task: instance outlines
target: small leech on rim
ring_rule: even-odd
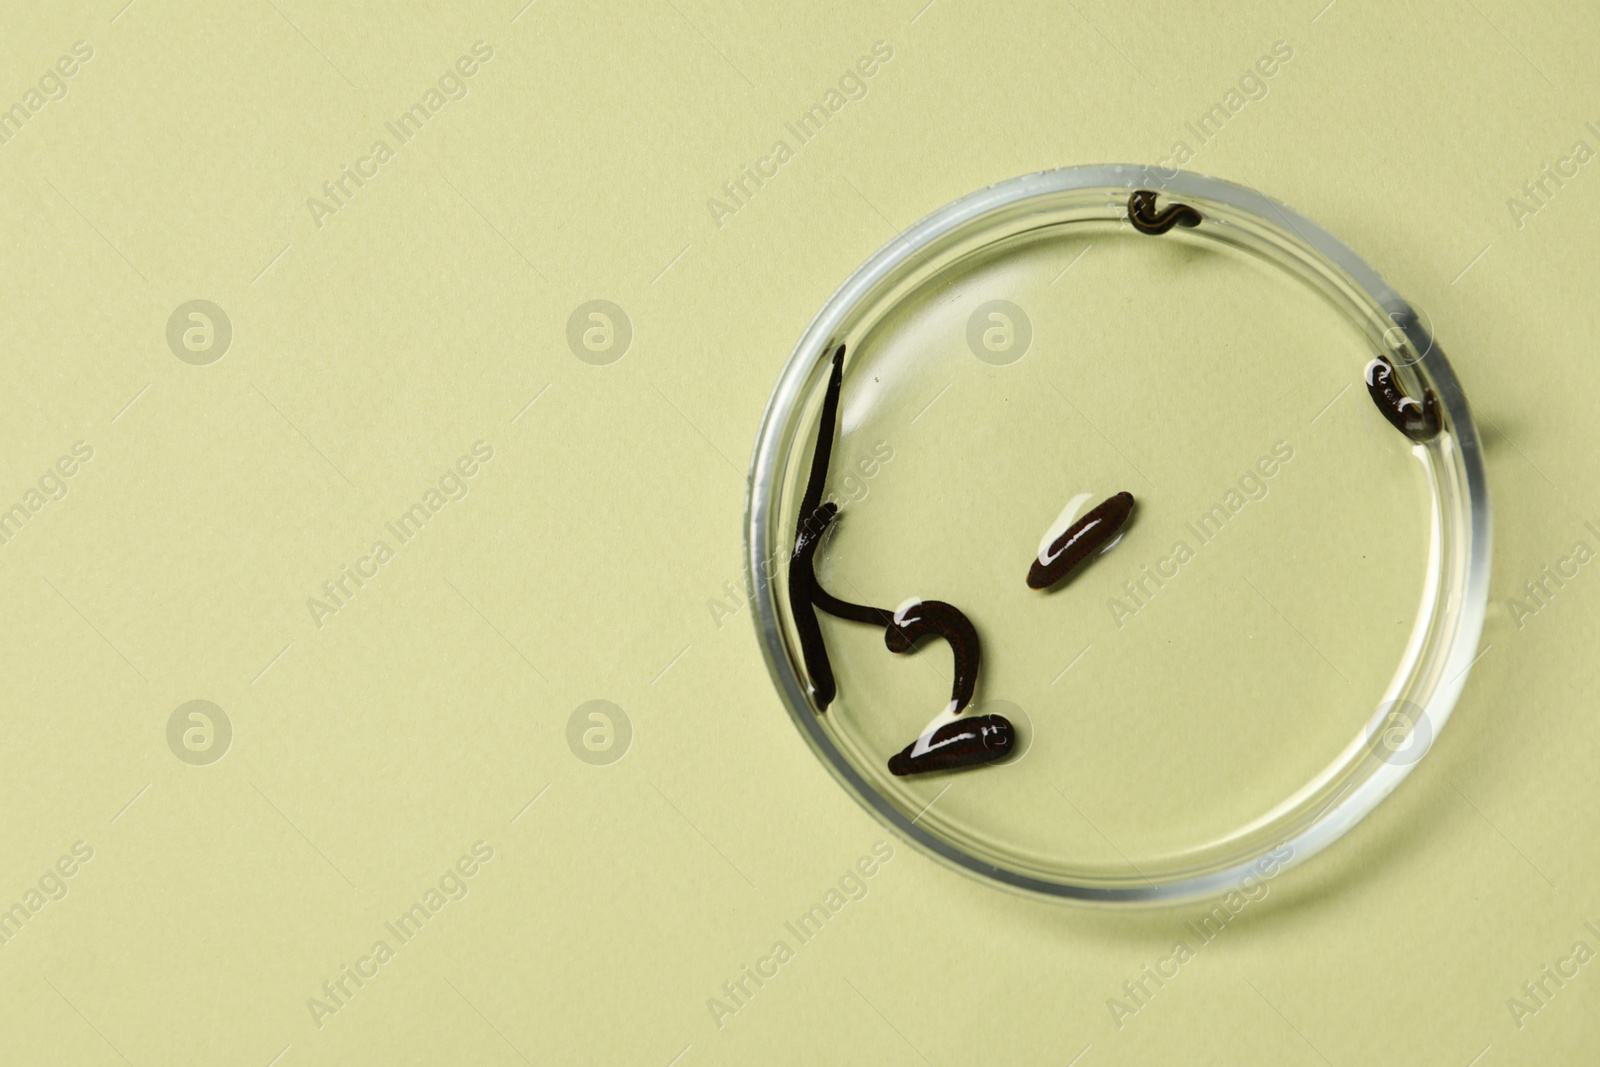
[[[1369,393],[1379,410],[1392,425],[1414,441],[1425,442],[1439,433],[1442,423],[1437,399],[1432,390],[1424,386],[1423,396],[1420,401],[1405,393],[1396,379],[1396,368],[1385,356],[1380,355],[1368,364],[1364,374]]]
[[[1150,190],[1137,190],[1131,194],[1128,203],[1128,218],[1136,229],[1147,235],[1163,235],[1177,225],[1196,227],[1203,221],[1203,217],[1197,209],[1183,203],[1169,203],[1166,209],[1158,214],[1154,211],[1158,194]]]

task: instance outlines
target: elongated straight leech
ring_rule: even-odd
[[[1186,204],[1171,202],[1159,215],[1154,211],[1158,195],[1152,190],[1138,190],[1131,194],[1128,204],[1128,217],[1133,226],[1142,233],[1149,235],[1163,235],[1177,225],[1196,227],[1203,221],[1203,217],[1198,210]]]
[[[1441,420],[1436,396],[1425,385],[1422,400],[1411,397],[1400,387],[1394,366],[1386,357],[1379,355],[1366,367],[1365,378],[1371,397],[1380,411],[1390,423],[1412,440],[1424,442],[1437,435],[1441,428]]]
[[[1052,587],[1070,575],[1088,559],[1116,538],[1126,526],[1134,510],[1135,499],[1129,492],[1123,491],[1102,502],[1066,529],[1032,563],[1027,578],[1029,588],[1040,590]]]
[[[814,522],[823,494],[836,424],[845,346],[841,344],[835,350],[819,423],[810,474],[800,507],[794,549],[789,564],[788,587],[789,602],[814,700],[820,711],[825,711],[838,692],[814,607],[816,588],[813,565],[816,548],[831,514],[817,527]]]
[[[812,464],[799,512],[801,521],[805,521],[821,505],[830,461],[842,383],[842,368],[846,345],[839,344],[831,357],[831,367],[820,417]]]
[[[831,358],[830,374],[820,417],[811,470],[801,503],[794,547],[789,566],[788,595],[803,658],[819,712],[825,712],[837,694],[837,685],[816,614],[817,608],[847,620],[887,627],[894,626],[893,612],[840,600],[823,589],[814,574],[815,554],[821,540],[839,511],[837,504],[821,505],[836,427],[845,345],[839,345]]]

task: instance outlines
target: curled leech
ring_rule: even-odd
[[[1131,223],[1142,233],[1150,235],[1164,234],[1177,225],[1192,227],[1199,225],[1203,220],[1201,213],[1190,205],[1179,203],[1169,203],[1166,209],[1158,214],[1154,211],[1158,194],[1150,190],[1137,190],[1131,194],[1128,203],[1128,216]]]
[[[885,645],[892,653],[903,654],[926,635],[943,638],[950,646],[954,656],[954,679],[952,689],[952,714],[957,714],[971,703],[975,693],[977,676],[981,660],[981,645],[976,629],[967,617],[953,605],[937,600],[913,600],[902,606],[891,617],[891,623],[885,633]]]
[[[1040,590],[1052,587],[1072,573],[1085,561],[1111,543],[1123,530],[1132,514],[1136,499],[1124,490],[1097,505],[1044,547],[1031,565],[1027,578],[1029,588]]]
[[[942,601],[911,600],[893,614],[894,625],[886,629],[885,643],[890,651],[899,654],[909,651],[923,636],[935,636],[946,640],[954,655],[954,677],[950,704],[925,727],[919,738],[889,760],[889,770],[898,776],[934,771],[960,769],[1006,758],[1014,747],[1015,729],[1003,716],[989,715],[956,719],[972,703],[981,659],[981,645],[975,627],[959,609]]]
[[[1435,436],[1442,429],[1437,399],[1432,390],[1424,386],[1422,400],[1414,399],[1402,389],[1397,380],[1395,367],[1386,357],[1379,355],[1365,369],[1365,379],[1371,396],[1380,411],[1390,423],[1412,440],[1423,442]]]

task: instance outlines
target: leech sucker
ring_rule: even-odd
[[[976,629],[960,610],[945,602],[913,600],[894,613],[885,634],[885,644],[891,652],[899,654],[907,651],[923,636],[936,636],[944,639],[951,647],[954,658],[954,678],[952,686],[950,715],[954,715],[970,705],[974,695],[981,658],[981,646]]]
[[[1010,755],[1015,748],[1016,732],[1010,721],[999,715],[989,714],[948,722],[933,732],[919,754],[916,750],[923,739],[908,746],[888,760],[888,769],[896,776],[961,769],[998,761]]]
[[[1393,364],[1385,357],[1380,355],[1367,365],[1365,378],[1371,397],[1380,411],[1390,423],[1412,440],[1424,442],[1437,435],[1442,426],[1436,395],[1425,386],[1422,400],[1409,396],[1400,387]]]
[[[1123,491],[1100,503],[1051,542],[1034,560],[1027,576],[1027,586],[1037,590],[1048,589],[1064,579],[1118,536],[1128,523],[1136,502],[1131,493]]]
[[[1203,220],[1201,213],[1189,205],[1175,202],[1169,203],[1166,209],[1159,214],[1155,213],[1157,194],[1150,190],[1137,190],[1131,194],[1128,204],[1128,218],[1136,229],[1145,234],[1158,235],[1166,233],[1176,225],[1191,227],[1199,225]]]

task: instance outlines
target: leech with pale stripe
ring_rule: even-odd
[[[893,775],[901,776],[931,771],[959,769],[999,760],[1010,754],[1015,742],[1015,731],[1011,723],[1000,715],[977,716],[957,722],[957,717],[973,702],[981,658],[981,647],[975,627],[961,611],[946,602],[913,598],[900,606],[893,615],[893,625],[885,631],[885,644],[892,653],[904,653],[924,636],[942,637],[950,646],[954,655],[954,677],[951,702],[925,727],[917,740],[890,759],[888,766]]]
[[[1099,504],[1052,539],[1048,532],[1027,576],[1027,584],[1031,589],[1042,590],[1051,588],[1071,574],[1091,556],[1110,547],[1122,533],[1132,515],[1136,499],[1124,490]],[[1083,498],[1077,498],[1063,515],[1070,515]]]

